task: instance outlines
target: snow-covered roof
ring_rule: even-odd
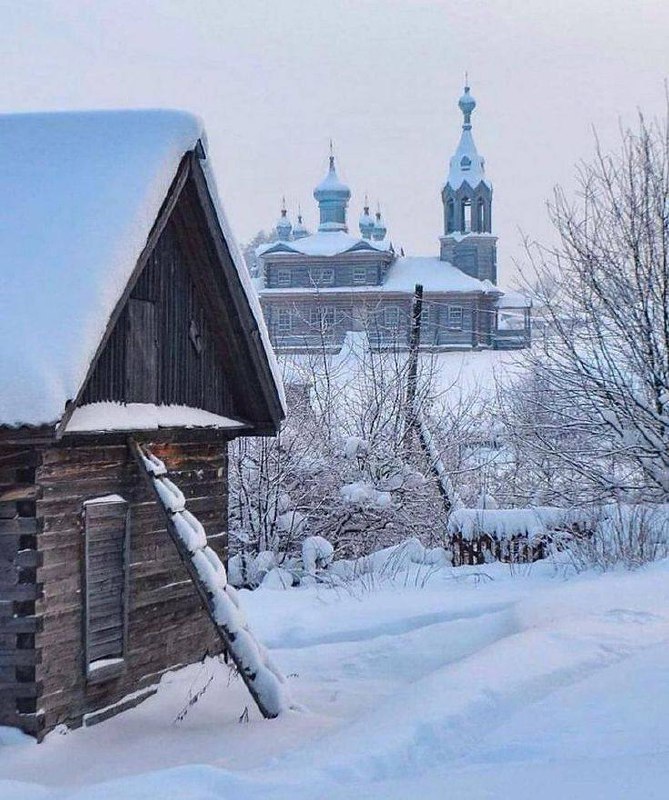
[[[509,290],[503,290],[504,294],[497,300],[497,308],[509,308],[513,309],[528,308],[532,307],[532,299],[529,297],[518,292]]]
[[[264,296],[287,294],[319,294],[323,295],[344,294],[381,294],[386,293],[413,294],[416,283],[423,284],[424,294],[435,293],[475,293],[492,295],[499,294],[500,290],[487,280],[481,281],[468,275],[448,262],[432,257],[399,257],[392,263],[383,284],[377,284],[346,286],[305,286],[262,288],[262,278],[258,279],[258,291]]]
[[[446,183],[456,190],[466,181],[472,189],[482,182],[490,187],[489,181],[485,178],[484,159],[478,153],[472,134],[471,129],[464,128],[459,143],[454,155],[450,158],[449,171]]]
[[[422,284],[425,293],[436,292],[468,292],[489,294],[498,292],[497,288],[488,281],[482,281],[468,275],[448,262],[443,261],[435,257],[407,257],[398,257],[391,266],[383,286],[385,291],[406,292],[413,292],[416,283]]]
[[[388,240],[375,241],[353,236],[342,231],[322,231],[297,240],[276,242],[263,245],[257,248],[256,253],[259,256],[271,253],[293,253],[314,256],[337,256],[355,249],[388,252],[391,246]]]
[[[202,121],[189,113],[167,110],[144,110],[0,115],[0,184],[5,200],[0,211],[0,363],[6,378],[0,391],[0,423],[11,424],[55,423],[62,416],[66,402],[77,395],[112,314],[137,263],[183,155],[205,139]],[[220,204],[210,164],[205,159],[203,167],[230,251],[256,320],[278,391],[283,389],[258,300]]]

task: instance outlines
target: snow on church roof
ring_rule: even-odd
[[[259,284],[259,291],[264,296],[295,294],[319,294],[324,295],[347,294],[372,294],[377,295],[387,293],[412,295],[416,284],[423,284],[424,294],[435,293],[473,293],[493,295],[501,295],[502,291],[487,280],[479,280],[468,275],[448,262],[444,262],[435,257],[399,257],[391,264],[383,284],[335,286],[311,286],[264,288]]]
[[[205,138],[202,120],[183,111],[147,110],[0,115],[0,182],[5,200],[0,211],[0,361],[5,379],[0,394],[0,424],[54,424],[62,416],[66,402],[77,395],[115,307],[125,289],[184,154]],[[220,204],[207,160],[203,167],[230,251],[254,313],[278,391],[282,392],[281,382],[256,294]]]
[[[389,252],[390,242],[386,240],[379,241],[369,240],[356,237],[342,231],[332,231],[330,232],[319,232],[297,240],[276,242],[260,246],[256,251],[259,256],[271,253],[294,253],[312,256],[336,256],[352,250],[357,247],[362,250],[373,250]]]

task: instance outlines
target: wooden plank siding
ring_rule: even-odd
[[[190,273],[176,234],[174,221],[170,221],[165,227],[124,308],[82,396],[82,402],[117,401],[189,405],[225,416],[234,416],[233,398],[224,373],[225,360],[215,337]],[[193,322],[198,330],[200,347],[199,352],[189,336]]]
[[[70,446],[65,439],[60,445],[45,449],[35,478],[42,491],[36,510],[39,528],[38,547],[42,562],[35,577],[44,587],[44,597],[36,602],[36,612],[41,618],[41,630],[35,638],[42,662],[34,666],[37,682],[42,686],[38,705],[43,711],[45,732],[62,723],[74,726],[81,724],[85,716],[119,702],[127,695],[153,685],[165,671],[220,651],[220,644],[201,608],[199,598],[167,534],[162,513],[141,480],[134,461],[125,444],[109,445],[102,435],[94,442]],[[128,502],[129,515],[127,636],[122,673],[100,683],[86,680],[85,591],[85,500],[107,494],[119,494]],[[211,546],[223,557],[227,548],[227,452],[225,442],[190,441],[186,430],[176,440],[150,443],[153,451],[169,466],[209,535]]]

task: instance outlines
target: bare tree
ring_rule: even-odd
[[[623,131],[621,151],[607,156],[598,144],[595,160],[579,167],[577,200],[572,201],[558,188],[549,211],[559,239],[556,248],[528,247],[537,289],[544,304],[549,326],[526,356],[529,379],[516,387],[526,402],[523,412],[511,417],[511,426],[538,467],[548,465],[551,471],[559,464],[577,494],[604,497],[663,500],[669,492],[669,123],[649,123],[640,115],[637,129]]]

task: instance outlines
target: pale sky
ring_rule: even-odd
[[[651,118],[665,111],[665,80],[669,75],[669,3],[664,0],[378,0],[274,0],[0,0],[1,111],[129,107],[176,107],[194,111],[204,118],[218,183],[236,235],[242,242],[275,222],[284,193],[294,219],[298,202],[312,231],[318,218],[311,192],[326,170],[329,137],[334,139],[340,175],[353,189],[348,219],[355,231],[365,191],[382,206],[392,240],[409,254],[436,255],[442,226],[441,189],[462,122],[457,103],[466,69],[478,106],[473,117],[475,139],[494,187],[493,223],[499,239],[500,281],[513,279],[515,259],[522,257],[520,229],[533,238],[549,237],[545,205],[555,183],[571,186],[575,161],[593,155],[593,126],[605,143],[615,143],[619,124],[632,122],[639,107]]]

